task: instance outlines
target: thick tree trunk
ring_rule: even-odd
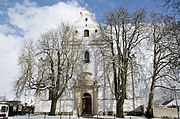
[[[154,116],[153,112],[153,108],[154,94],[155,84],[155,80],[153,79],[151,87],[149,96],[149,100],[146,113],[145,112],[145,117],[149,118],[153,118]]]
[[[124,101],[120,99],[118,101],[117,99],[116,108],[116,117],[123,118],[124,118],[123,111],[123,107]]]
[[[56,107],[57,101],[57,99],[56,98],[52,98],[51,107],[49,114],[49,115],[54,116],[55,116]]]
[[[154,53],[153,62],[153,70],[152,81],[150,91],[148,103],[147,109],[145,115],[145,117],[149,118],[153,118],[154,117],[153,113],[153,109],[154,95],[155,86],[157,73],[158,69],[158,63],[157,59],[158,61],[157,55],[158,57],[158,51],[159,49],[157,47],[157,41],[154,39],[156,39],[155,34],[153,34],[154,40],[154,44],[155,42],[154,47],[154,51],[153,55]]]

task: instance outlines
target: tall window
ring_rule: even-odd
[[[85,56],[84,54],[85,62],[85,63],[89,63],[90,61],[90,56],[88,51],[85,51]]]
[[[89,37],[89,30],[85,29],[87,30],[84,30],[84,37]]]
[[[49,100],[52,100],[52,91],[53,90],[49,89],[49,98],[48,96]]]

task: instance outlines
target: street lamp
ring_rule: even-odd
[[[135,70],[134,67],[135,63],[134,65],[135,61],[135,57],[136,58],[134,54],[132,54],[130,58],[131,74],[132,84],[132,90],[133,96],[132,94],[133,98],[132,96],[133,109],[135,112],[135,91],[134,80],[135,76],[134,78],[135,73],[134,70]]]

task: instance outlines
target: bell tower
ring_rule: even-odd
[[[74,98],[75,98],[74,102],[75,108],[77,112],[80,116],[91,116],[96,114],[98,110],[98,88],[101,86],[96,85],[95,71],[94,69],[96,68],[95,61],[95,55],[96,53],[93,47],[92,43],[93,39],[94,41],[93,36],[97,34],[99,26],[97,22],[93,19],[92,14],[89,10],[83,10],[80,14],[82,15],[81,16],[78,21],[74,24],[76,30],[76,34],[77,38],[81,43],[80,49],[82,53],[81,57],[83,61],[81,61],[81,69],[80,77],[77,82],[75,86],[74,84]]]

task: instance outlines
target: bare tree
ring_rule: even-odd
[[[170,64],[175,67],[173,67],[174,68],[176,67],[177,68],[179,69],[180,64],[179,59],[180,61],[180,52],[179,54],[180,46],[180,23],[179,21],[175,21],[171,24],[170,29],[170,34],[168,38],[167,37],[167,41],[170,45],[169,46],[171,47],[168,47],[170,53],[171,52],[173,55],[172,59],[171,57],[171,62]]]
[[[124,108],[123,110],[124,101],[126,97],[126,90],[128,78],[128,71],[130,66],[132,55],[134,54],[137,47],[139,43],[147,37],[147,34],[143,34],[145,33],[144,20],[145,14],[144,10],[137,10],[134,14],[130,14],[127,10],[123,8],[119,8],[106,14],[106,26],[101,27],[101,37],[106,44],[108,49],[109,49],[109,53],[105,52],[103,52],[104,50],[103,48],[102,53],[106,60],[106,67],[110,67],[106,69],[107,73],[107,77],[111,79],[108,80],[112,80],[113,85],[112,86],[113,91],[112,91],[115,96],[116,102],[116,116],[119,117],[124,117],[123,112]]]
[[[36,94],[38,94],[43,91],[49,91],[49,96],[51,100],[51,102],[50,115],[54,115],[56,110],[56,105],[57,101],[61,96],[65,90],[67,86],[68,81],[72,78],[74,70],[74,68],[77,58],[78,53],[74,49],[75,45],[72,44],[75,39],[75,32],[72,27],[67,26],[63,24],[57,29],[53,29],[51,30],[46,33],[42,34],[40,39],[37,43],[33,44],[34,43],[29,43],[25,44],[25,46],[21,51],[19,58],[19,63],[21,71],[18,79],[15,83],[15,90],[17,95],[21,95],[24,91],[28,89],[32,89],[36,90]]]
[[[178,15],[179,18],[180,10],[180,0],[164,0],[163,4],[164,2],[163,7],[164,7],[166,11],[172,11],[174,15]]]
[[[160,84],[159,87],[163,87],[164,84],[165,86],[165,80],[162,79],[169,79],[170,78],[166,78],[170,76],[168,72],[167,74],[167,67],[171,65],[170,64],[172,60],[172,58],[175,58],[176,54],[172,53],[174,45],[173,44],[169,42],[174,42],[173,40],[169,41],[168,37],[172,37],[170,31],[172,30],[170,30],[172,22],[172,18],[168,16],[164,16],[160,14],[152,14],[151,18],[151,32],[152,32],[150,40],[152,46],[153,46],[150,52],[152,52],[152,61],[153,59],[152,67],[152,71],[151,73],[152,75],[150,79],[151,79],[151,83],[149,96],[147,110],[145,116],[149,118],[152,118],[153,116],[153,105],[154,97],[155,87],[157,87],[157,84]],[[161,81],[163,80],[163,83],[159,83],[159,81]]]
[[[169,64],[168,65],[163,71],[167,75],[160,80],[156,86],[156,87],[160,87],[162,91],[166,90],[166,95],[164,95],[165,98],[174,99],[174,87],[176,87],[176,92],[178,93],[180,89],[179,85],[180,83],[180,78],[179,80],[180,74],[180,52],[179,54],[180,48],[180,28],[179,30],[180,24],[177,22],[173,22],[170,26],[169,30],[170,32],[170,33],[167,38],[166,41],[168,45],[168,51],[172,54],[170,60]],[[178,99],[180,95],[178,95],[177,96]],[[159,85],[162,84],[164,85]],[[168,92],[170,93],[167,93]]]

